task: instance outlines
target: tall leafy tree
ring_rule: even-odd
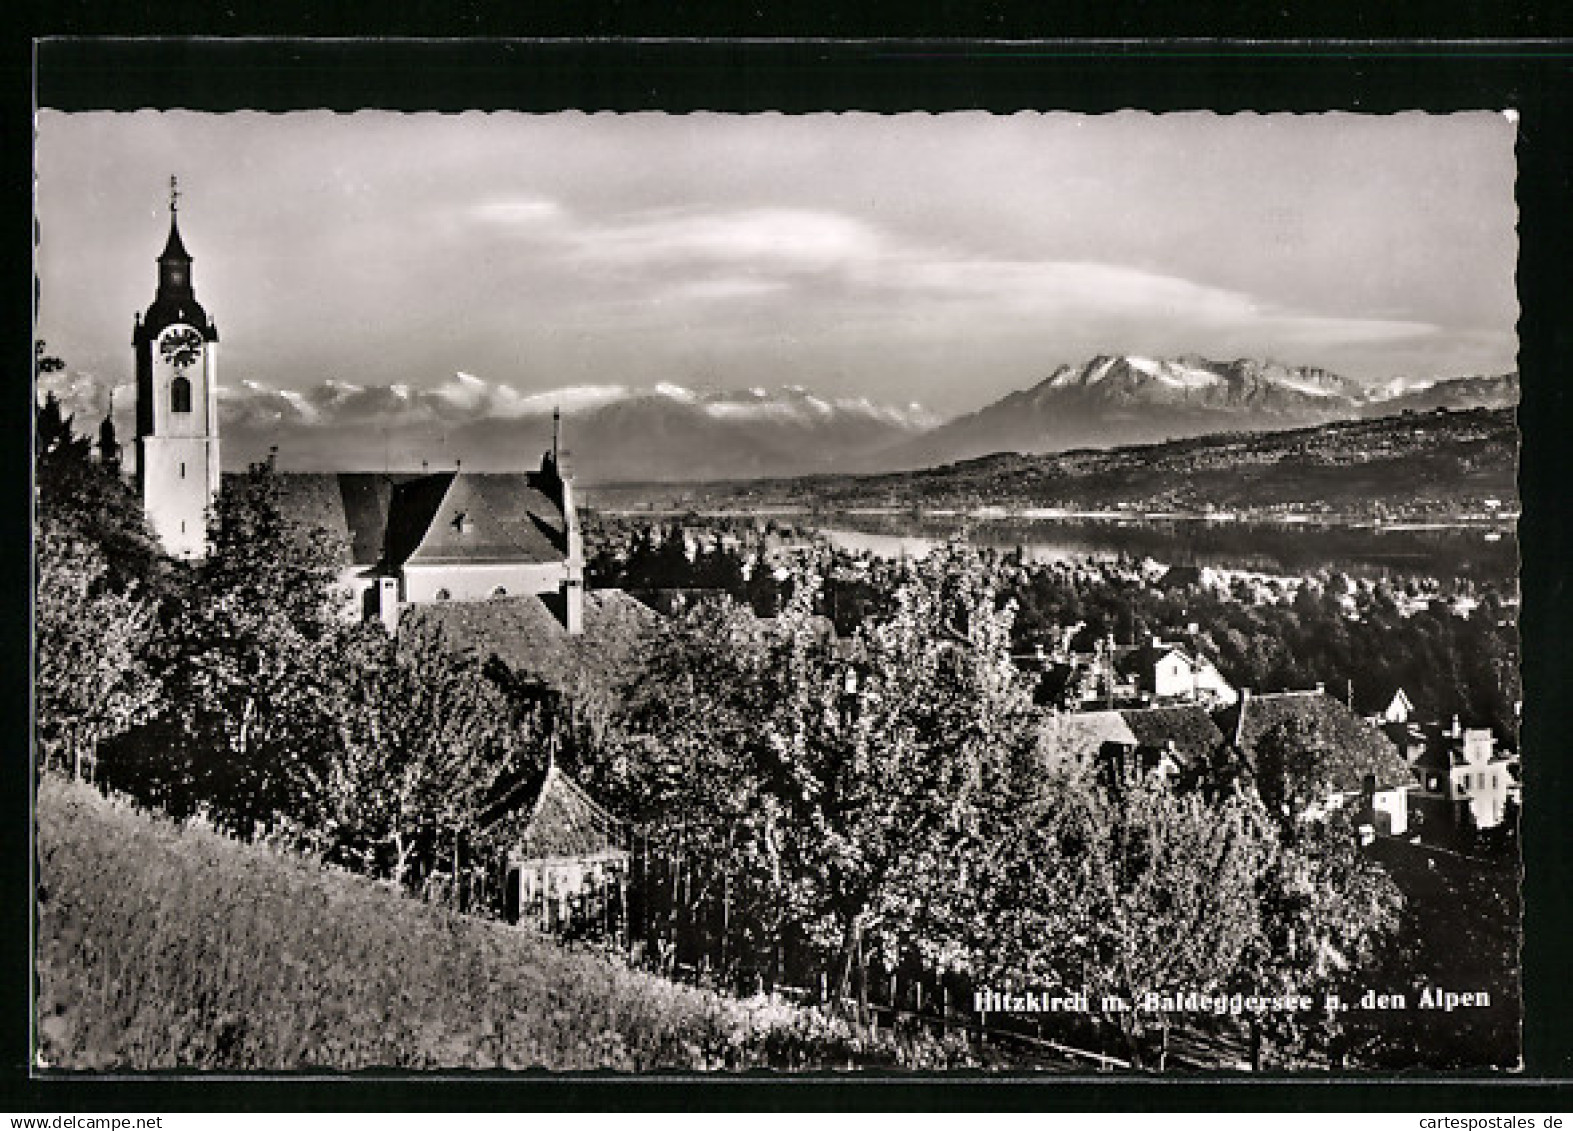
[[[1327,797],[1330,771],[1350,758],[1336,737],[1314,720],[1290,719],[1267,730],[1257,742],[1257,783],[1273,817],[1278,851],[1260,879],[1263,925],[1259,945],[1248,957],[1243,985],[1321,994],[1338,990],[1340,976],[1369,962],[1385,938],[1398,926],[1403,897],[1387,872],[1361,852],[1350,814],[1341,808],[1326,812],[1313,805]],[[1336,1014],[1272,1014],[1253,1020],[1253,1059],[1260,1065],[1271,1041],[1292,1049],[1336,1049],[1342,1027]]]
[[[773,947],[787,931],[828,965],[841,992],[866,986],[868,965],[877,958],[889,969],[908,956],[934,965],[953,960],[969,927],[953,911],[955,893],[968,882],[967,858],[989,836],[1006,783],[1031,746],[1030,699],[1009,658],[1010,611],[997,600],[995,581],[976,556],[954,546],[892,574],[894,596],[847,641],[838,642],[819,613],[822,579],[817,565],[797,573],[783,611],[764,625],[730,603],[706,607],[677,623],[659,644],[624,722],[627,737],[600,778],[647,830],[651,847],[672,863],[672,902],[692,916],[696,901],[723,898],[737,930],[754,932],[753,943]]]
[[[1278,850],[1264,809],[1249,792],[1210,798],[1197,791],[1178,790],[1163,776],[1134,769],[1116,772],[1067,765],[1044,774],[1038,788],[1018,795],[1017,816],[984,859],[968,908],[977,928],[973,970],[993,983],[1086,991],[1092,1008],[1117,1028],[1134,1063],[1164,1068],[1172,1013],[1144,1008],[1149,994],[1214,993],[1233,988],[1249,958],[1259,951],[1261,923],[1258,876],[1270,867]],[[1157,1032],[1156,1051],[1148,1038]]]
[[[91,776],[97,768],[99,744],[123,734],[151,716],[161,688],[146,657],[156,622],[156,605],[132,584],[121,591],[107,584],[108,566],[100,550],[67,525],[47,520],[37,533],[35,609],[35,722],[41,767],[63,769],[78,777]]]
[[[507,803],[506,788],[541,766],[545,754],[543,717],[515,698],[473,658],[458,654],[437,633],[416,630],[394,641],[373,625],[353,632],[345,676],[338,682],[332,707],[337,739],[326,747],[326,758],[312,765],[313,799],[307,808],[316,845],[330,857],[357,869],[409,887],[440,868],[457,882],[472,862],[488,863],[488,807]]]
[[[778,624],[773,665],[779,709],[770,719],[761,788],[785,814],[788,907],[822,947],[837,954],[837,985],[866,987],[868,961],[876,954],[888,969],[910,956],[932,967],[954,962],[972,925],[957,919],[953,908],[970,883],[969,861],[997,832],[999,802],[1031,756],[1031,700],[1009,656],[1011,610],[998,602],[995,578],[974,553],[953,544],[912,565],[896,591],[889,615],[865,621],[844,653],[835,652],[810,622],[819,580],[803,576]]]
[[[36,523],[35,527],[34,682],[35,723],[40,764],[88,777],[97,773],[100,747],[146,720],[155,707],[161,685],[149,665],[149,650],[155,635],[159,557],[133,495],[117,477],[92,461],[90,438],[78,435],[53,392],[37,405],[34,438]],[[36,342],[35,377],[60,370],[64,364]]]
[[[75,433],[73,416],[65,414],[57,398],[50,392],[38,406],[35,418],[35,498],[38,524],[52,523],[59,529],[68,529],[95,547],[104,560],[104,584],[122,590],[133,584],[158,598],[167,594],[169,566],[147,525],[139,501],[114,464],[106,465],[91,458],[91,438]]]
[[[330,532],[308,528],[290,517],[282,502],[282,487],[271,462],[253,465],[246,475],[226,481],[210,520],[208,557],[192,574],[172,630],[173,654],[169,669],[170,711],[202,781],[201,789],[219,816],[244,836],[271,827],[279,815],[300,811],[316,760],[334,735],[330,711],[332,674],[341,670],[344,596],[337,591],[337,552]]]
[[[630,819],[639,834],[647,914],[661,918],[650,925],[660,941],[673,944],[681,933],[698,929],[707,906],[719,903],[728,961],[778,973],[783,917],[780,807],[762,792],[759,774],[768,717],[773,707],[769,655],[761,625],[747,609],[724,599],[703,602],[662,623],[646,644],[638,675],[631,683],[611,739],[582,769],[589,785]]]

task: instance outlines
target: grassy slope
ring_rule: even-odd
[[[38,795],[39,917],[38,921],[39,1055],[53,1067],[243,1069],[433,1067],[592,1069],[824,1067],[879,1063],[944,1068],[944,1054],[933,1044],[858,1041],[824,1015],[774,1004],[739,1002],[632,971],[600,955],[565,949],[528,932],[444,913],[353,876],[321,871],[299,860],[139,814],[87,788],[48,780]]]
[[[814,1011],[733,1000],[629,970],[599,954],[568,950],[527,931],[448,914],[356,877],[319,870],[297,859],[147,817],[85,788],[50,780],[38,793],[38,1044],[42,1061],[54,1067],[155,1069],[426,1068],[584,1069],[831,1068],[855,1066],[956,1067],[972,1059],[962,1049],[925,1039],[853,1038],[842,1025]],[[1378,1040],[1380,1065],[1407,1068],[1477,1068],[1519,1061],[1516,874],[1507,863],[1476,863],[1394,843],[1383,856],[1411,901],[1399,939],[1380,965],[1346,988],[1410,993],[1405,1012],[1350,1017],[1361,1062],[1374,1054],[1359,1035]],[[1422,986],[1493,992],[1493,1009],[1447,1013],[1418,1011],[1416,991]],[[1209,1048],[1197,1063],[1216,1063],[1219,1049]]]

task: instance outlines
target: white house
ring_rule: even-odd
[[[1137,692],[1159,702],[1201,702],[1213,707],[1231,706],[1239,699],[1238,692],[1227,682],[1210,661],[1178,643],[1167,643],[1154,635],[1149,643],[1118,655],[1115,666],[1120,674],[1133,679]]]
[[[1518,788],[1516,757],[1498,749],[1490,729],[1462,728],[1456,716],[1450,728],[1430,735],[1424,749],[1414,761],[1413,769],[1424,798],[1448,802],[1455,824],[1480,829],[1495,828],[1505,820],[1508,802]]]

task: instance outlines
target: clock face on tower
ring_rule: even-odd
[[[186,327],[180,327],[169,330],[160,340],[160,353],[163,358],[178,369],[184,369],[194,364],[201,356],[203,341],[201,336],[196,330]]]

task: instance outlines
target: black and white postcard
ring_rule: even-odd
[[[34,1072],[588,1071],[854,1073],[979,1070],[1013,1076],[1463,1074],[1522,1072],[1520,819],[1551,800],[1525,788],[1519,641],[1518,112],[1491,104],[1444,113],[984,112],[898,113],[53,109],[36,115]]]

